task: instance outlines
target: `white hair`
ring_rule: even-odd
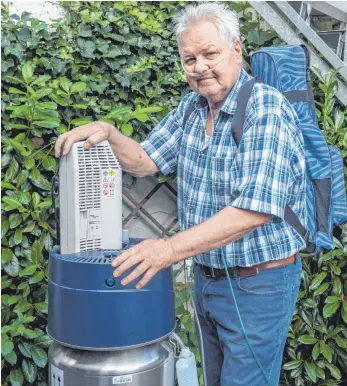
[[[226,5],[215,2],[211,3],[193,4],[187,6],[174,17],[174,31],[178,42],[179,50],[180,48],[181,35],[188,30],[191,25],[204,21],[210,21],[214,23],[225,43],[229,45],[230,48],[233,48],[233,40],[240,37],[238,14],[230,9]]]

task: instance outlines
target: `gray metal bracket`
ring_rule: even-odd
[[[298,37],[296,33],[288,23],[272,8],[264,1],[250,1],[249,3],[259,14],[277,33],[287,44],[306,44],[303,40]],[[332,68],[313,51],[312,50],[311,61],[311,70],[323,81],[323,76],[329,74]],[[336,78],[338,85],[336,96],[345,107],[347,104],[347,85]],[[321,73],[315,70],[315,67],[319,69]],[[342,61],[340,62],[344,65]]]
[[[276,5],[288,18],[299,30],[302,33],[308,38],[309,42],[315,46],[316,48],[335,69],[338,70],[341,75],[347,83],[347,66],[343,62],[331,49],[317,34],[286,1],[273,1]]]

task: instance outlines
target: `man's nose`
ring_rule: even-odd
[[[208,70],[208,66],[204,59],[200,58],[201,59],[197,58],[196,60],[194,72],[200,74],[207,70]]]

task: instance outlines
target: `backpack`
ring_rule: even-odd
[[[288,205],[285,209],[284,220],[297,231],[306,242],[306,247],[302,252],[314,255],[325,249],[333,249],[334,245],[332,232],[335,225],[339,225],[347,220],[347,209],[346,192],[344,180],[343,159],[339,149],[334,146],[328,146],[322,132],[319,128],[316,114],[313,94],[310,79],[310,51],[306,45],[291,45],[293,46],[270,47],[262,48],[251,56],[251,65],[253,78],[242,86],[237,97],[237,108],[231,124],[231,131],[237,147],[242,138],[246,107],[252,92],[253,86],[257,81],[272,86],[282,93],[293,106],[300,121],[300,127],[304,138],[307,184],[307,224],[302,224]],[[189,105],[184,117],[184,123],[191,113],[192,109]]]

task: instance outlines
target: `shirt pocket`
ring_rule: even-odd
[[[190,180],[191,184],[186,191],[187,209],[191,218],[194,218],[194,223],[188,224],[191,226],[196,225],[211,217],[212,215],[230,205],[234,198],[233,192],[235,177],[235,168],[234,157],[209,157],[206,153],[201,153],[197,156],[197,160],[193,171],[193,175]]]
[[[214,201],[217,205],[217,211],[221,210],[227,206],[229,206],[235,197],[234,191],[235,181],[236,180],[235,157],[211,157],[211,167],[210,169],[211,179],[209,192],[213,192]]]

